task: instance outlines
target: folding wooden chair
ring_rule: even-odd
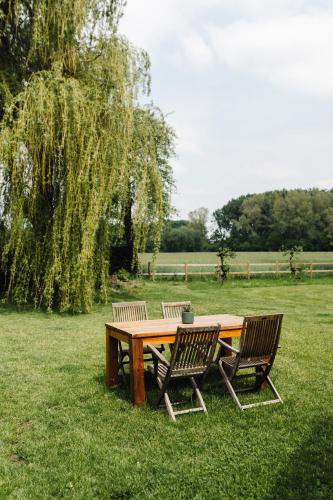
[[[283,402],[269,376],[276,355],[281,329],[283,314],[277,314],[275,315],[253,316],[243,318],[244,320],[240,340],[239,349],[234,348],[222,340],[217,341],[225,350],[229,350],[236,355],[227,357],[220,357],[218,364],[224,382],[230,394],[238,408],[242,410],[257,406]],[[239,400],[236,393],[254,390],[258,392],[265,381],[276,399],[246,405],[242,405]],[[238,388],[232,383],[237,379],[251,377],[255,376],[255,383],[250,386]],[[248,369],[254,368],[255,372],[239,375],[235,375],[239,370]]]
[[[152,352],[154,359],[154,366],[149,367],[150,371],[155,375],[160,390],[158,396],[156,403],[157,408],[159,406],[163,398],[169,415],[172,421],[176,421],[176,415],[200,411],[207,413],[205,404],[195,378],[201,377],[201,383],[205,375],[211,364],[220,330],[220,325],[205,327],[178,327],[174,346],[171,357],[170,362],[152,345],[149,346]],[[193,395],[198,403],[196,407],[189,408],[177,411],[173,410],[173,405],[181,404],[185,401],[171,402],[167,389],[171,380],[188,379],[193,389]]]
[[[114,322],[127,322],[147,320],[148,318],[147,310],[145,301],[134,301],[132,302],[126,302],[112,303],[112,307],[113,317]],[[118,363],[118,368],[122,371],[125,381],[125,372],[124,365],[129,364],[129,348],[124,348],[120,340],[118,343],[119,352]],[[144,349],[144,355],[151,354],[149,347],[145,346]],[[164,346],[162,345],[157,348],[160,352],[164,352]],[[151,355],[147,360],[145,357],[145,361],[152,361]]]
[[[181,318],[183,310],[185,306],[191,306],[191,301],[184,301],[182,302],[162,302],[161,304],[162,314],[164,319],[175,318],[175,319],[180,318]]]
[[[182,301],[178,302],[162,302],[161,304],[162,314],[164,319],[181,319],[183,310],[187,306],[191,306],[191,301]],[[173,342],[172,344],[169,344],[170,351],[172,351],[174,346]]]

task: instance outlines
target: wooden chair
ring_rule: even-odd
[[[191,301],[182,301],[178,302],[162,302],[161,304],[162,314],[164,319],[181,319],[183,310],[185,306],[191,306]],[[170,352],[172,351],[174,347],[174,343],[170,343],[169,346]]]
[[[170,362],[152,345],[149,346],[152,352],[154,359],[154,366],[149,367],[150,371],[155,375],[160,390],[158,396],[156,403],[157,408],[159,406],[163,398],[169,415],[172,421],[176,421],[176,415],[200,411],[207,413],[205,404],[195,378],[200,377],[202,382],[207,371],[210,367],[215,350],[220,330],[220,325],[206,327],[178,327]],[[181,401],[171,403],[167,389],[171,380],[188,379],[193,389],[193,395],[199,404],[195,407],[189,408],[182,410],[174,411],[173,405],[185,402]]]
[[[140,321],[147,320],[148,318],[147,310],[145,301],[135,301],[130,302],[126,302],[112,303],[112,308],[113,318],[114,322],[125,322]],[[118,363],[118,368],[121,369],[125,380],[125,372],[124,365],[129,364],[129,348],[124,348],[120,340],[118,343],[119,352]],[[145,346],[144,349],[144,355],[151,354],[149,347]],[[158,349],[160,352],[164,351],[164,347],[162,344]],[[151,356],[144,361],[151,361],[152,357]]]
[[[184,301],[182,302],[162,302],[161,304],[162,314],[164,319],[175,318],[175,319],[180,318],[181,318],[183,310],[185,306],[191,306],[191,301]]]
[[[269,376],[270,371],[273,365],[277,350],[281,329],[283,314],[278,314],[274,315],[256,316],[245,317],[244,320],[240,340],[239,349],[232,347],[222,340],[217,341],[225,350],[229,350],[236,355],[227,357],[220,357],[218,364],[224,382],[231,396],[239,409],[243,410],[249,408],[257,406],[283,402],[272,382]],[[276,399],[250,404],[242,405],[237,396],[236,392],[242,392],[254,390],[259,391],[265,381]],[[250,386],[239,388],[235,388],[233,383],[235,379],[251,377],[255,376],[255,383]],[[255,368],[254,372],[241,375],[235,375],[240,370],[249,369]]]

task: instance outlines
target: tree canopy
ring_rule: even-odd
[[[149,236],[154,240],[154,248],[158,249],[162,225],[170,210],[170,192],[173,183],[171,168],[168,161],[173,152],[174,135],[160,111],[152,106],[141,107],[138,96],[142,93],[150,94],[149,58],[146,53],[135,48],[116,32],[123,5],[121,0],[1,0],[0,5],[0,230],[2,282],[8,299],[16,303],[34,302],[36,306],[75,311],[89,311],[96,291],[105,299],[109,282],[110,246],[124,237],[126,215],[130,209],[130,230],[135,255],[144,247]]]
[[[161,252],[196,252],[203,251],[206,249],[205,245],[206,241],[203,237],[201,232],[198,228],[194,228],[187,220],[179,220],[175,221],[170,221],[166,224],[162,234],[161,245]]]
[[[161,250],[165,252],[180,252],[203,251],[209,249],[209,242],[207,236],[208,208],[201,207],[188,213],[188,220],[171,220],[166,224],[162,233],[161,246]]]
[[[306,251],[328,251],[333,249],[333,191],[314,189],[305,190],[296,189],[292,190],[273,191],[257,194],[251,194],[234,199],[213,213],[213,217],[215,224],[215,229],[211,239],[216,243],[223,242],[234,250],[243,251],[273,251],[280,250],[283,246],[288,248],[300,245]]]

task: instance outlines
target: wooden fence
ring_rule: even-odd
[[[175,263],[177,264],[154,264],[150,261],[143,269],[142,275],[152,279],[160,277],[184,277],[185,281],[191,276],[215,276],[218,280],[220,276],[219,269],[219,264]],[[289,266],[289,262],[261,263],[240,262],[229,263],[230,268],[229,275],[234,276],[243,276],[249,278],[256,275],[274,275],[279,276],[291,273]],[[314,274],[321,273],[333,273],[333,262],[295,262],[296,273],[305,273],[313,277]]]

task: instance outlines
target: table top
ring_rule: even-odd
[[[117,331],[121,333],[125,333],[132,337],[146,337],[160,335],[172,335],[176,333],[178,326],[188,327],[209,326],[219,324],[221,325],[221,331],[230,330],[238,330],[242,328],[243,321],[243,317],[225,314],[219,314],[215,315],[195,316],[194,323],[186,325],[182,323],[180,319],[160,319],[126,322],[110,322],[105,324],[108,329]]]

